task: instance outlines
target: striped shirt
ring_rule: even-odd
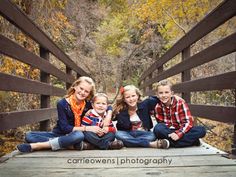
[[[104,119],[106,115],[105,113],[103,117],[101,117],[93,108],[92,110],[88,116],[84,116],[82,120],[82,125],[89,126],[97,126],[102,127],[102,124]],[[116,130],[111,120],[110,123],[108,127],[108,129],[109,127],[108,132],[112,132],[115,133],[116,131]]]
[[[155,116],[158,123],[164,123],[171,129],[175,129],[175,132],[179,137],[180,138],[186,133],[193,127],[193,117],[192,117],[188,106],[184,100],[182,99],[178,99],[178,100],[174,97],[172,97],[170,106],[168,107],[161,102],[156,105],[155,110],[156,116]]]

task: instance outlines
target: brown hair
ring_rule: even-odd
[[[114,116],[120,112],[121,111],[127,109],[128,106],[127,105],[124,99],[124,93],[127,91],[131,90],[135,90],[137,95],[138,95],[138,99],[139,103],[141,100],[141,96],[142,96],[141,92],[138,88],[133,85],[128,85],[124,87],[123,87],[122,91],[120,91],[119,95],[117,97],[113,106],[113,114]]]
[[[90,100],[94,95],[96,91],[95,86],[95,84],[92,78],[86,76],[82,76],[74,82],[68,90],[66,95],[65,97],[67,98],[71,96],[73,93],[74,95],[75,89],[76,85],[77,86],[82,82],[86,82],[92,86],[92,90],[90,92],[89,97],[88,95],[87,100]]]

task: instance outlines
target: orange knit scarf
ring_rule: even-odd
[[[78,103],[74,95],[71,95],[69,98],[69,102],[71,106],[72,110],[72,111],[74,114],[74,126],[77,127],[81,126],[81,116],[85,107],[86,102],[85,101],[81,101],[78,105]]]

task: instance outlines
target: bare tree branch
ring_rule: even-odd
[[[173,21],[183,32],[185,35],[187,33],[185,29],[171,16],[162,6],[162,9],[166,15],[170,17]]]

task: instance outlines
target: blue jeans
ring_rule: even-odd
[[[205,128],[202,126],[195,126],[191,128],[188,132],[183,135],[183,137],[176,141],[173,140],[169,137],[168,136],[169,134],[174,132],[175,130],[176,129],[171,129],[168,127],[163,123],[158,123],[154,128],[154,133],[158,139],[168,139],[170,142],[170,146],[173,147],[177,147],[175,148],[182,147],[192,146],[197,142],[195,141],[199,141],[199,138],[201,138],[205,136],[206,132]]]
[[[30,143],[45,142],[49,142],[51,146],[52,150],[64,149],[70,146],[72,146],[76,144],[80,144],[83,140],[84,138],[84,134],[80,131],[74,131],[70,133],[65,135],[63,134],[59,134],[52,132],[46,132],[36,131],[34,132],[27,132],[25,138],[26,142]]]
[[[89,132],[84,132],[85,140],[86,141],[98,148],[101,149],[108,149],[111,142],[114,141],[115,137],[115,134],[111,132],[106,133],[106,134],[101,137],[99,137],[96,133],[92,132],[87,131]]]
[[[126,147],[149,147],[150,142],[155,140],[156,138],[153,132],[149,131],[145,131],[135,130],[133,131],[117,131],[115,135],[117,139],[122,141]]]

